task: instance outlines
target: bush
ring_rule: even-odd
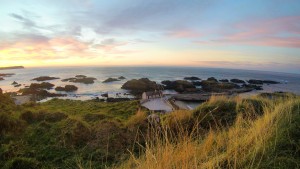
[[[0,136],[4,135],[5,133],[12,132],[17,132],[21,131],[24,126],[24,124],[20,121],[17,119],[13,118],[10,114],[6,113],[0,113]]]
[[[27,158],[17,157],[9,161],[5,164],[4,169],[39,169],[40,167],[40,166],[39,162],[34,159],[30,158]]]
[[[23,112],[20,116],[20,118],[28,123],[30,123],[42,121],[53,122],[57,122],[67,118],[68,116],[66,114],[59,112],[55,112],[53,113],[41,111],[37,113],[34,113],[30,111],[25,111],[27,112]]]
[[[243,99],[237,106],[237,112],[242,114],[244,118],[255,118],[264,114],[264,108],[266,107],[270,107],[271,105],[266,101],[262,99]]]
[[[209,128],[213,126],[215,127],[230,126],[233,124],[237,116],[236,107],[237,103],[235,101],[229,100],[218,100],[214,102],[208,102],[204,103],[197,108],[193,113],[194,118],[198,118],[199,121],[200,119],[200,125],[204,128]]]

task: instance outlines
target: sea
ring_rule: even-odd
[[[15,73],[15,75],[8,77],[4,77],[5,80],[0,81],[0,87],[5,92],[15,92],[24,87],[36,82],[31,79],[41,76],[48,76],[59,77],[60,79],[48,81],[56,86],[64,86],[68,84],[76,85],[79,89],[75,92],[67,93],[61,92],[57,92],[53,89],[49,90],[50,92],[67,94],[66,99],[86,100],[98,97],[101,98],[101,94],[108,93],[110,97],[120,96],[120,93],[124,97],[132,97],[125,94],[129,92],[120,88],[126,81],[131,79],[148,78],[159,83],[164,80],[181,80],[185,77],[194,76],[204,79],[211,77],[215,77],[217,79],[231,79],[235,78],[243,80],[255,79],[264,80],[272,80],[280,82],[280,84],[263,85],[264,91],[254,91],[246,94],[251,95],[263,92],[276,92],[274,91],[291,92],[300,95],[300,74],[282,73],[276,72],[249,70],[214,68],[192,67],[39,67],[41,68],[35,67],[33,68],[0,70],[0,73]],[[85,75],[89,77],[94,77],[97,79],[94,84],[84,84],[68,82],[62,82],[61,79],[73,77],[77,75]],[[123,76],[127,79],[109,83],[101,83],[109,77],[118,77]],[[19,87],[15,87],[11,84],[15,81],[22,85]]]

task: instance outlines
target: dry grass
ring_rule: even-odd
[[[141,110],[138,110],[136,114],[130,117],[126,123],[126,126],[130,127],[128,128],[136,126],[138,124],[142,123],[142,121],[144,121],[146,119],[147,115],[148,114]]]
[[[197,130],[197,124],[192,133],[187,133],[187,130],[181,130],[181,134],[175,135],[167,128],[164,128],[162,133],[158,133],[156,139],[148,140],[144,149],[144,153],[139,156],[132,155],[130,159],[118,168],[157,169],[170,169],[181,168],[185,169],[196,168],[258,168],[262,166],[263,159],[267,158],[268,153],[275,151],[276,143],[279,134],[283,128],[289,125],[293,114],[292,107],[300,104],[300,99],[288,99],[278,102],[272,102],[272,105],[268,104],[263,107],[264,114],[254,120],[253,119],[245,118],[240,113],[236,118],[235,122],[231,127],[215,130],[209,130],[204,137]],[[174,121],[181,121],[192,116],[186,112],[175,112],[171,116]],[[225,97],[213,97],[208,104],[213,104],[222,101],[228,101],[229,99]],[[239,98],[231,98],[230,100],[239,103],[243,100]],[[253,108],[248,111],[255,111]],[[261,98],[255,98],[259,100]]]

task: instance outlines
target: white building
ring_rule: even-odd
[[[163,97],[163,93],[160,91],[151,91],[149,92],[143,92],[142,97],[143,100],[145,100],[159,98]]]

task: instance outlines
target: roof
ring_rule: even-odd
[[[153,99],[146,102],[142,103],[142,106],[147,108],[148,109],[152,111],[160,111],[171,112],[172,110],[172,106],[167,103],[164,99],[158,98],[157,99]]]

